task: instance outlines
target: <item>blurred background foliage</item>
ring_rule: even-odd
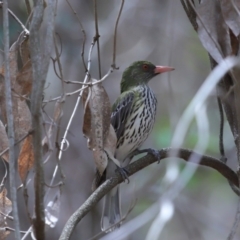
[[[210,72],[210,66],[208,56],[199,41],[198,37],[192,28],[179,1],[171,0],[134,0],[125,2],[118,30],[116,63],[119,70],[114,71],[104,83],[107,92],[112,103],[116,98],[120,90],[119,86],[123,70],[135,60],[148,60],[158,65],[169,65],[175,67],[175,71],[155,78],[150,84],[158,98],[158,114],[153,132],[143,147],[152,147],[158,149],[170,146],[175,127],[183,111]],[[237,204],[237,197],[230,188],[226,180],[213,170],[203,167],[199,167],[194,176],[174,202],[175,208],[173,217],[165,226],[161,235],[160,239],[194,240],[207,239],[226,239],[234,220]],[[87,145],[82,133],[82,105],[74,118],[68,139],[70,146],[63,156],[61,164],[66,177],[61,202],[59,220],[55,229],[48,229],[46,239],[57,239],[65,223],[70,216],[87,198],[91,193],[91,186],[95,170],[91,152],[87,149]],[[130,178],[130,184],[122,184],[122,196],[123,212],[127,211],[132,203],[136,201],[136,205],[125,222],[135,218],[163,196],[167,186],[163,181],[166,169],[176,164],[181,172],[186,163],[179,159],[163,160],[160,165],[154,164],[136,174]],[[62,50],[61,61],[63,68],[63,75],[66,80],[82,81],[85,73],[81,59],[81,51],[83,40],[83,36],[77,20],[65,0],[59,0],[56,18],[56,30],[62,42]],[[114,27],[121,1],[113,0],[98,0],[98,7],[102,76],[106,73],[110,67],[112,60],[113,39]],[[81,21],[87,34],[85,53],[86,59],[91,41],[95,34],[93,1],[83,0],[70,0],[71,4]],[[214,91],[207,104],[210,135],[206,154],[219,157],[218,142],[220,119]],[[85,217],[77,227],[71,239],[89,239],[100,232],[101,201],[93,211]],[[49,99],[61,95],[61,83],[55,74],[51,63],[48,74],[44,99]],[[229,159],[228,164],[232,167],[236,167],[235,150],[232,134],[226,121],[224,132],[224,141],[226,149],[226,154]],[[66,99],[63,118],[59,127],[62,136],[78,96],[74,95]],[[152,221],[139,228],[127,237],[121,238],[121,229],[115,232],[115,239],[141,240],[145,238]],[[9,7],[24,23],[27,19],[26,8],[23,0],[9,0]],[[182,147],[192,149],[198,140],[197,123],[193,120]],[[22,197],[22,191],[19,191],[19,200],[21,223],[21,229],[26,230],[29,225]],[[11,42],[15,41],[22,28],[10,16],[10,24]],[[99,80],[98,70],[97,49],[95,46],[92,57],[91,75]],[[49,184],[56,161],[54,154],[53,160],[49,161],[45,177]],[[66,93],[78,89],[79,85],[69,84],[66,88]],[[44,108],[48,114],[52,114],[54,104],[50,103]],[[2,28],[0,28],[0,48],[3,49],[3,41]],[[1,62],[3,56],[1,51]],[[13,237],[12,233],[9,238]]]

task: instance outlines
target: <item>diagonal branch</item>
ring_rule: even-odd
[[[119,183],[123,182],[121,175],[117,172],[115,177],[111,178],[106,181],[97,189],[90,196],[75,213],[74,212],[65,225],[59,240],[69,240],[74,229],[81,219],[99,202],[102,197]],[[164,148],[159,151],[161,158],[161,160],[167,158],[171,156],[176,156],[183,159],[183,160],[188,161],[193,154],[197,158],[201,158],[199,165],[206,166],[214,169],[236,186],[238,187],[238,177],[236,173],[221,161],[213,157],[199,154],[187,149],[182,149]],[[126,169],[130,176],[151,164],[156,162],[159,160],[151,154],[147,154],[147,155],[134,162],[126,167]]]

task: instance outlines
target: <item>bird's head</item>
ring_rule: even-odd
[[[137,61],[132,64],[127,68],[125,70],[122,77],[121,84],[121,93],[128,90],[133,87],[144,84],[147,84],[153,77],[162,73],[174,70],[174,68],[166,66],[156,66],[150,62],[146,61]]]

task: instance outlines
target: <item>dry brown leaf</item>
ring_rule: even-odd
[[[10,51],[9,57],[10,65],[10,73],[12,93],[13,108],[14,122],[15,132],[15,136],[16,140],[18,140],[22,137],[27,134],[31,127],[31,115],[28,107],[25,101],[24,101],[18,96],[21,95],[22,89],[21,87],[16,80],[17,73],[18,71],[17,60],[18,52],[17,54],[18,49],[18,45],[20,40],[19,39],[11,46]],[[5,95],[4,76],[4,72],[2,69],[2,76],[0,73],[0,107],[3,119],[3,124],[7,124],[6,104]]]
[[[10,76],[12,93],[13,117],[14,121],[15,137],[16,142],[23,137],[28,133],[31,128],[31,116],[30,111],[24,99],[20,97],[23,94],[29,94],[31,90],[31,62],[29,61],[25,63],[29,57],[29,53],[27,48],[22,45],[26,40],[21,32],[17,41],[13,43],[10,49],[9,57],[10,69]],[[5,95],[4,70],[3,66],[0,70],[0,107],[3,123],[1,123],[0,128],[1,139],[0,144],[0,150],[2,151],[8,146],[6,142],[6,133],[4,133],[4,129],[3,124],[7,124],[6,102]],[[23,149],[21,149],[23,142],[20,143],[21,154],[19,157],[19,173],[23,182],[25,178],[28,171],[33,165],[33,159],[31,145],[28,141],[31,137],[30,136],[24,141],[25,145]],[[18,71],[18,54],[19,46],[22,46],[22,50],[21,55],[23,64],[25,64],[19,74]],[[8,152],[2,156],[7,161],[8,159]],[[25,47],[26,54],[23,52]],[[26,153],[29,152],[29,154]]]
[[[104,172],[107,166],[108,162],[108,157],[105,151],[105,145],[108,141],[109,130],[110,126],[111,107],[109,99],[107,94],[100,82],[99,84],[95,84],[84,91],[83,96],[84,110],[83,129],[83,133],[88,140],[88,146],[93,152],[95,163],[100,175]],[[94,79],[93,82],[97,82]]]
[[[199,38],[203,46],[207,50],[218,64],[222,59],[222,58],[231,54],[231,49],[229,31],[228,27],[225,22],[223,17],[219,1],[217,0],[202,0],[200,4],[197,8],[198,15],[197,20],[198,26],[198,32]]]
[[[1,120],[0,121],[0,153],[5,150],[9,147],[8,137],[6,131],[6,130]],[[2,157],[4,160],[8,162],[9,158],[9,152],[7,151],[6,153],[2,155]]]
[[[18,94],[29,96],[31,92],[32,86],[32,66],[30,57],[29,44],[29,38],[30,37],[26,36],[23,41],[20,45],[20,54],[23,68],[18,72],[16,79],[17,83],[20,85],[21,89],[20,88],[21,92]]]
[[[234,7],[232,1],[230,0],[220,0],[221,8],[225,21],[228,26],[232,31],[236,37],[238,37],[240,33],[240,17],[238,13]],[[234,2],[238,10],[240,10],[240,0],[234,0]]]
[[[19,175],[23,183],[24,182],[25,182],[28,172],[33,166],[34,162],[34,156],[32,142],[32,135],[29,135],[24,141],[19,155],[18,162],[18,169]]]
[[[19,72],[17,75],[17,81],[18,83],[21,87],[21,92],[18,94],[23,95],[29,96],[31,92],[32,88],[32,65],[30,60],[27,61],[27,62]]]
[[[22,65],[25,65],[30,59],[29,43],[29,36],[26,36],[23,41],[24,42],[20,43],[20,54],[22,62]]]
[[[1,240],[5,240],[8,235],[10,232],[7,230],[4,229],[7,227],[6,219],[5,215],[8,215],[12,210],[12,202],[6,197],[7,195],[7,190],[4,188],[0,194],[0,212],[4,214],[0,214],[0,238]]]

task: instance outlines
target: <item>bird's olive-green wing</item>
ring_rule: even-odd
[[[134,92],[130,91],[129,92],[125,92],[120,95],[120,96],[113,105],[112,107],[111,122],[111,123],[115,130],[117,137],[117,139],[120,139],[124,131],[124,128],[129,115],[133,104],[134,98]]]

